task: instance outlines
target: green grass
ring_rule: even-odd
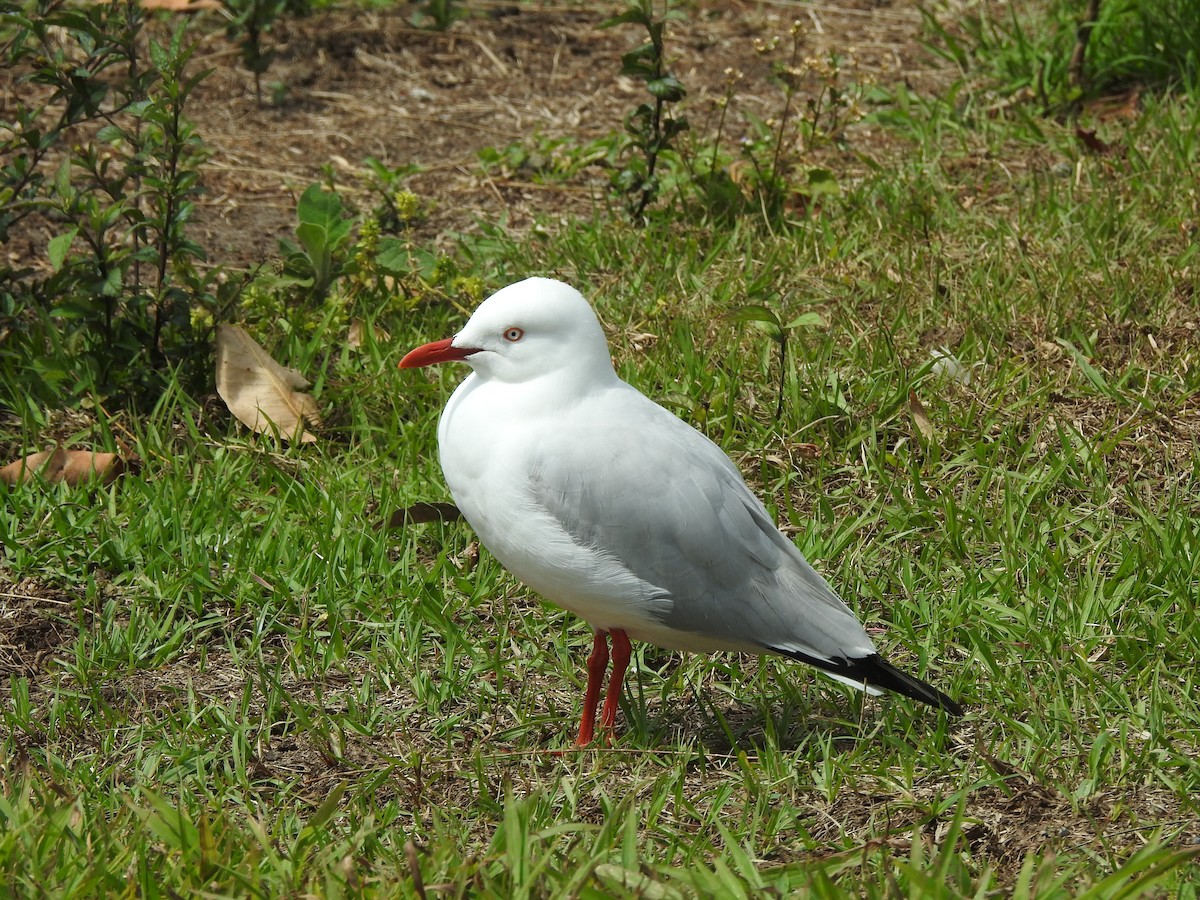
[[[890,105],[890,148],[862,147],[868,172],[802,227],[774,237],[746,222],[711,229],[699,219],[665,214],[640,231],[604,214],[527,242],[496,228],[462,242],[462,266],[496,286],[534,272],[562,275],[595,299],[622,375],[715,438],[738,462],[801,547],[859,612],[891,659],[936,683],[970,708],[960,723],[895,698],[867,701],[795,664],[733,656],[692,657],[639,647],[616,747],[560,756],[579,711],[587,627],[512,582],[462,524],[429,524],[389,533],[373,527],[396,507],[448,497],[435,460],[435,418],[461,372],[396,372],[407,347],[452,333],[462,318],[437,304],[386,321],[390,343],[326,355],[340,340],[281,342],[275,354],[309,374],[333,428],[316,445],[282,449],[247,434],[218,408],[173,391],[146,417],[99,414],[74,426],[35,410],[0,434],[8,458],[55,436],[132,446],[144,465],[109,488],[0,487],[7,699],[0,707],[0,883],[10,895],[180,895],[727,896],[1196,896],[1200,807],[1200,686],[1198,678],[1200,355],[1194,181],[1200,149],[1195,98],[1149,97],[1118,158],[1085,156],[1070,129],[1020,116],[965,123],[951,104]],[[782,419],[775,421],[777,351],[763,333],[732,324],[725,314],[747,303],[821,315],[827,325],[794,335]],[[971,370],[969,385],[935,375],[931,353],[943,345]],[[909,409],[910,391],[925,405],[936,435],[922,436]]]

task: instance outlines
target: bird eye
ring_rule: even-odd
[[[525,332],[521,328],[513,326],[505,330],[503,334],[504,339],[514,343],[522,339]]]

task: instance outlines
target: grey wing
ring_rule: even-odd
[[[531,487],[538,503],[581,545],[613,559],[658,591],[653,606],[664,627],[750,649],[769,649],[828,659],[874,654],[874,646],[851,611],[778,529],[728,457],[702,434],[638,394],[618,418],[606,416],[567,443],[556,441],[545,447],[530,470]],[[621,422],[619,434],[602,422]]]

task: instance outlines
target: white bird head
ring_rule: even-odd
[[[519,384],[541,378],[577,378],[583,383],[615,378],[604,332],[592,308],[577,290],[557,280],[533,277],[508,286],[494,293],[479,306],[464,327],[453,338],[426,344],[411,351],[400,361],[400,368],[420,367],[447,361],[465,361],[481,379]]]

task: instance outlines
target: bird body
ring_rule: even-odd
[[[613,370],[605,336],[592,309],[578,292],[561,282],[534,278],[506,287],[485,301],[455,338],[415,349],[401,363],[405,368],[459,359],[474,369],[448,401],[437,430],[441,465],[454,500],[487,549],[517,578],[547,599],[583,617],[598,633],[626,636],[672,649],[702,652],[725,650],[784,655],[815,665],[838,680],[878,694],[883,686],[953,712],[961,711],[950,698],[884,662],[854,614],[776,526],[726,454],[707,437],[620,379]]]

